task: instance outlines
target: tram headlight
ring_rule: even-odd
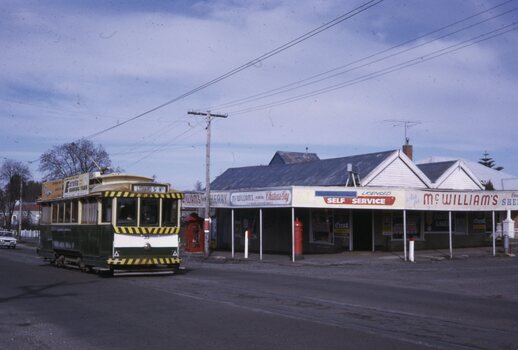
[[[151,246],[150,243],[146,243],[144,246],[144,250],[148,251],[151,250]]]

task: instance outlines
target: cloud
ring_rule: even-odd
[[[34,145],[36,154],[60,143],[72,141],[124,121],[174,98],[318,26],[361,2],[344,4],[338,1],[272,1],[259,3],[215,1],[211,2],[176,2],[170,4],[118,3],[48,2],[4,2],[5,21],[0,25],[0,38],[5,48],[0,65],[0,110],[4,132],[9,130],[9,137],[2,142],[3,149],[19,157],[16,141]],[[495,157],[518,163],[506,157],[515,138],[511,127],[518,102],[514,96],[518,82],[514,60],[518,45],[516,31],[418,65],[295,102],[242,114],[232,114],[234,110],[288,98],[359,78],[457,43],[516,19],[516,13],[485,24],[406,53],[288,93],[245,105],[211,110],[230,114],[229,118],[213,122],[214,169],[268,162],[276,149],[287,148],[291,150],[317,149],[330,156],[398,148],[403,141],[403,127],[393,127],[386,119],[419,120],[423,123],[408,130],[411,140],[422,149],[476,156],[481,148],[490,149]],[[113,153],[113,163],[135,173],[153,173],[165,180],[190,188],[193,178],[203,178],[205,132],[203,119],[187,115],[187,110],[208,108],[285,85],[365,57],[491,6],[490,2],[474,3],[459,1],[410,3],[396,1],[382,4],[232,77],[139,119],[94,138]],[[505,164],[507,171],[518,173],[518,168]]]

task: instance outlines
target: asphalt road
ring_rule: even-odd
[[[410,264],[397,261],[375,264],[355,264],[336,266],[310,266],[256,263],[218,264],[190,260],[186,274],[170,276],[105,278],[71,269],[57,269],[37,259],[33,248],[21,246],[15,250],[0,249],[0,349],[192,349],[506,349],[518,349],[518,260],[502,258],[470,259],[421,264]]]

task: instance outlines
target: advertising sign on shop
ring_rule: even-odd
[[[358,191],[315,191],[315,197],[322,197],[326,204],[335,205],[340,205],[363,206],[367,205],[380,206],[392,206],[396,199],[391,193],[390,191],[361,191],[361,193]]]
[[[240,192],[232,193],[230,199],[231,204],[234,206],[287,206],[291,204],[292,195],[290,190],[268,190],[264,191]]]
[[[182,202],[182,205],[187,208],[205,208],[206,198],[205,193],[195,192],[187,192],[184,194],[184,198]],[[230,201],[230,194],[226,192],[210,192],[210,203],[211,207],[225,207],[229,205]]]
[[[514,210],[518,209],[518,192],[514,191],[468,191],[464,192],[442,191],[408,191],[406,198],[406,205],[408,209],[429,210],[474,211],[495,210]]]

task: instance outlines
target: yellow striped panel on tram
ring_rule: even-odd
[[[164,264],[168,265],[181,263],[181,258],[110,258],[106,260],[109,265],[139,266],[137,265],[155,265]]]
[[[114,226],[114,231],[118,234],[141,235],[168,235],[179,234],[180,230],[180,227],[148,227],[126,226]]]

